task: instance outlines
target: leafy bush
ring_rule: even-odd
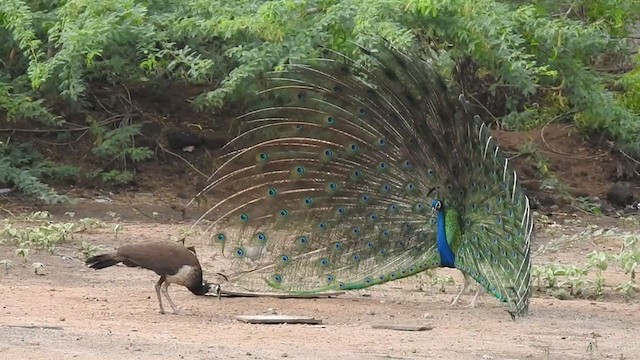
[[[123,171],[115,169],[110,170],[98,169],[87,176],[90,178],[98,177],[103,181],[108,183],[125,184],[131,182],[134,176],[133,172],[125,167],[128,160],[136,162],[148,159],[153,156],[153,152],[146,148],[136,147],[134,141],[134,136],[140,134],[140,124],[126,124],[111,130],[104,126],[94,123],[92,123],[90,130],[96,138],[96,146],[92,152],[101,159],[107,160],[110,163],[120,158],[125,166]]]
[[[93,86],[110,87],[127,83],[150,89],[162,82],[185,82],[193,84],[215,84],[192,101],[202,111],[214,111],[233,101],[239,101],[263,82],[262,73],[317,55],[323,46],[358,57],[354,44],[373,46],[382,36],[401,49],[417,48],[434,54],[444,73],[454,78],[462,71],[469,97],[482,103],[509,128],[528,128],[557,119],[572,119],[585,130],[601,132],[640,155],[640,116],[638,112],[638,70],[622,76],[603,69],[605,65],[627,63],[633,50],[626,38],[633,23],[640,19],[640,7],[633,5],[635,0],[540,0],[536,1],[458,0],[388,0],[384,1],[284,0],[263,1],[183,0],[152,1],[108,0],[102,2],[5,0],[0,5],[0,57],[4,65],[0,72],[0,109],[9,120],[33,119],[58,126],[68,125],[44,106],[43,98],[88,112],[96,103],[90,92]],[[114,148],[104,153],[104,143],[98,143],[95,154],[107,158],[129,156],[133,161],[151,156],[142,149],[135,150],[131,142],[115,140],[132,135],[133,131],[120,126],[112,136]],[[469,69],[455,68],[466,58],[475,65]],[[623,87],[612,87],[617,79]],[[530,108],[535,101],[540,107]]]
[[[5,184],[14,185],[25,194],[29,195],[36,196],[48,204],[66,201],[66,197],[58,195],[55,191],[41,181],[49,179],[65,179],[71,177],[76,176],[78,172],[76,168],[68,166],[61,166],[45,159],[33,147],[24,144],[9,146],[0,140],[0,184]]]
[[[636,114],[640,114],[640,67],[636,67],[635,69],[626,74],[620,79],[619,83],[624,87],[626,91],[620,96],[622,103]],[[636,65],[640,64],[640,55],[635,57],[635,61]]]
[[[54,253],[58,245],[74,238],[75,234],[81,232],[105,226],[98,220],[91,218],[83,218],[73,222],[59,222],[51,221],[51,214],[45,211],[38,211],[21,218],[8,218],[0,221],[0,245],[9,245],[15,247],[15,254],[19,256],[26,262],[27,257],[32,250],[45,250],[51,253]],[[85,253],[97,250],[97,247],[90,245],[83,241],[82,249]],[[5,264],[5,270],[8,270],[9,260],[4,259],[0,264]],[[33,266],[36,270],[41,267],[41,266]]]

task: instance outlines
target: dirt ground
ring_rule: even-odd
[[[444,286],[445,293],[426,276],[418,276],[327,299],[223,298],[219,302],[215,296],[197,297],[179,286],[170,287],[170,293],[183,314],[159,314],[153,286],[158,277],[148,271],[117,266],[99,272],[85,267],[80,249],[83,241],[110,250],[122,243],[176,237],[181,229],[189,228],[192,219],[174,220],[175,212],[158,213],[156,222],[122,204],[104,204],[86,201],[71,207],[59,206],[47,208],[58,219],[63,219],[65,211],[74,210],[76,219],[84,217],[102,218],[106,223],[104,227],[79,233],[51,254],[42,251],[30,254],[27,263],[21,264],[14,252],[15,247],[0,246],[0,259],[11,259],[14,265],[6,271],[0,268],[0,357],[7,359],[72,359],[77,358],[110,359],[118,358],[155,359],[445,359],[640,359],[640,307],[637,300],[627,303],[612,288],[626,276],[612,267],[606,274],[607,286],[604,298],[597,300],[559,300],[539,292],[533,296],[529,317],[514,322],[495,299],[483,294],[476,309],[467,307],[475,289],[468,290],[461,304],[451,307],[450,303],[461,283],[460,272],[438,269],[438,276],[453,276],[455,283]],[[582,217],[558,222],[539,221],[535,249],[559,237],[583,231],[588,225],[628,232],[637,229],[637,223],[611,218]],[[536,264],[548,262],[582,264],[586,254],[593,250],[616,250],[621,240],[614,238],[588,238],[572,242],[568,249],[546,252],[534,258]],[[235,315],[273,314],[311,316],[322,321],[323,325],[253,325],[236,321]],[[211,249],[202,244],[196,244],[207,277],[216,266]],[[377,324],[431,326],[431,330],[411,332],[371,328]],[[38,276],[30,266],[33,261],[45,264]],[[117,222],[125,227],[116,238],[112,228]],[[138,195],[136,208],[143,209],[142,198]]]

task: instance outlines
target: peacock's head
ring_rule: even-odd
[[[431,204],[432,208],[432,211],[436,212],[440,212],[444,210],[443,207],[443,203],[439,200],[436,198],[434,199],[433,199]],[[431,188],[427,195],[428,196],[438,189],[438,187]]]
[[[443,210],[443,205],[441,201],[437,199],[433,199],[432,202],[432,207],[433,211],[434,211],[438,212]]]

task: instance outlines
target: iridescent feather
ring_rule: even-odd
[[[203,216],[214,219],[205,233],[224,256],[231,259],[237,272],[228,278],[233,284],[254,291],[282,291],[300,293],[313,293],[337,289],[358,289],[413,275],[430,268],[455,267],[474,279],[499,300],[508,304],[511,314],[522,315],[527,312],[530,293],[530,241],[533,225],[527,198],[520,189],[516,176],[480,118],[471,113],[463,97],[453,96],[443,80],[427,61],[384,47],[377,52],[363,51],[375,65],[369,71],[341,54],[333,54],[271,74],[272,86],[261,94],[264,103],[240,118],[242,130],[225,148],[226,152],[204,191],[219,194],[224,197]]]

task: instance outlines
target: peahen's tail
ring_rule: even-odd
[[[121,258],[119,260],[115,254],[101,254],[103,255],[98,255],[90,257],[91,258],[86,259],[85,263],[91,268],[96,269],[101,269],[109,267],[117,264],[121,262]]]

